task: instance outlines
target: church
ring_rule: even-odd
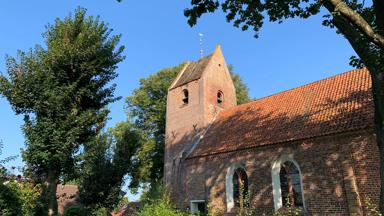
[[[213,53],[195,62],[187,62],[168,89],[166,124],[166,138],[164,165],[164,181],[174,203],[180,208],[193,213],[204,212],[210,209],[225,215],[235,215],[243,209],[251,209],[254,215],[271,215],[275,212],[290,206],[300,209],[304,213],[310,215],[363,215],[369,213],[365,202],[370,199],[374,204],[378,204],[380,189],[379,154],[374,131],[374,108],[371,91],[371,81],[369,73],[366,69],[357,69],[295,88],[255,100],[245,104],[237,105],[235,88],[219,45]]]

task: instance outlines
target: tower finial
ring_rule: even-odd
[[[200,58],[203,58],[204,54],[203,45],[203,35],[204,37],[203,33],[199,33],[199,37],[200,51]]]

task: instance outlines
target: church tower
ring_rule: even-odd
[[[221,110],[227,109],[236,106],[236,97],[235,88],[233,83],[219,44],[215,49],[214,53],[195,62],[187,62],[177,76],[168,90],[167,103],[166,126],[165,156],[164,161],[164,175],[166,187],[170,191],[173,198],[176,199],[180,193],[181,176],[183,159],[187,157],[199,143],[199,141]]]

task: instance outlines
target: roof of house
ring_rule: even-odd
[[[184,71],[182,71],[182,73],[180,77],[177,81],[172,87],[173,88],[179,87],[188,83],[195,80],[200,79],[203,73],[203,72],[208,64],[210,59],[212,55],[209,55],[195,62],[192,62],[188,64]]]
[[[367,128],[373,126],[374,108],[371,92],[371,82],[369,73],[366,68],[347,72],[299,87],[256,100],[221,112],[218,117],[192,153],[188,158],[198,157],[256,147],[260,146],[310,138],[337,133]]]
[[[58,204],[58,210],[60,215],[63,214],[65,208],[71,205],[77,204],[76,203],[76,199],[78,191],[78,187],[75,185],[66,185],[58,184],[57,187],[56,195]]]

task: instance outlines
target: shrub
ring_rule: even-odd
[[[187,214],[182,212],[174,207],[169,200],[165,198],[165,199],[154,201],[156,202],[149,203],[145,205],[143,209],[139,212],[138,212],[137,216],[187,216]]]
[[[41,190],[40,185],[35,185],[29,182],[20,182],[14,179],[11,179],[6,181],[0,181],[0,215],[35,215],[37,210],[41,205],[40,200]]]
[[[21,207],[21,203],[16,190],[7,186],[0,179],[0,215],[5,216],[13,216],[22,215],[20,211]]]
[[[109,210],[108,209],[104,207],[101,207],[96,209],[92,211],[91,211],[90,215],[93,216],[107,216],[111,215]]]
[[[83,206],[79,205],[74,205],[67,207],[64,211],[63,216],[85,216],[89,215],[86,213],[88,213],[86,209]]]

